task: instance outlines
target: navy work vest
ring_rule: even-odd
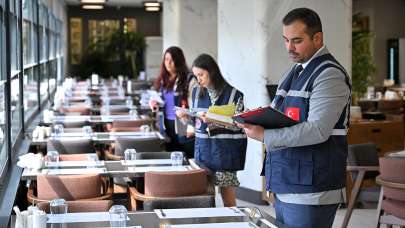
[[[345,187],[346,175],[346,163],[348,146],[347,143],[347,134],[350,99],[349,99],[346,106],[343,110],[338,121],[335,125],[331,136],[324,142],[319,144],[297,147],[291,147],[269,152],[266,154],[265,171],[267,190],[277,193],[312,193],[339,189]],[[350,80],[343,67],[329,54],[325,54],[314,58],[307,66],[297,78],[293,80],[293,69],[280,85],[276,94],[273,104],[275,108],[295,119],[300,122],[307,122],[309,107],[309,101],[315,79],[325,70],[329,68],[337,68],[345,76],[347,85],[351,90]]]
[[[207,129],[207,124],[196,117],[195,130],[195,158],[196,162],[201,164],[213,171],[232,171],[243,170],[246,156],[247,138],[246,134],[242,130],[236,131],[222,129],[220,134],[208,135]],[[211,101],[207,89],[198,87],[195,87],[192,94],[193,100],[193,108],[209,108],[211,105]],[[237,103],[238,99],[244,95],[231,86],[226,86],[221,93],[215,105],[224,105],[233,103]],[[200,89],[205,89],[204,97],[199,97],[199,93]]]
[[[185,96],[177,91],[177,78],[175,84],[173,88],[173,93],[174,105],[178,107],[181,107],[188,108],[190,104],[188,104],[187,99]],[[165,135],[164,119],[163,112],[159,115],[159,123],[160,133],[164,135]],[[185,136],[180,136],[178,135],[177,137],[180,143],[186,143],[191,142],[195,139],[192,137],[188,138]],[[191,73],[190,72],[187,76],[187,85],[188,87],[190,82],[195,76]],[[164,100],[164,94],[165,90],[162,85],[159,91],[161,95],[162,100]]]

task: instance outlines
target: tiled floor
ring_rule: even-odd
[[[376,226],[376,209],[355,209],[351,217],[348,227],[353,228],[370,228]],[[269,206],[265,206],[253,204],[245,201],[237,200],[237,206],[257,206],[261,210],[275,217],[275,212],[273,207]],[[346,211],[346,209],[339,209],[336,215],[335,222],[334,220],[333,228],[340,228]],[[216,196],[216,203],[217,207],[223,206],[221,198],[218,193]]]

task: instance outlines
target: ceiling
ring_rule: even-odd
[[[109,6],[115,6],[132,7],[143,7],[143,2],[146,0],[107,0],[106,5]],[[80,0],[64,0],[67,5],[80,5]]]

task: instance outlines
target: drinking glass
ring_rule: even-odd
[[[54,132],[54,133],[56,136],[60,136],[64,131],[64,128],[62,124],[55,124],[53,128]]]
[[[100,162],[97,154],[93,153],[94,154],[88,154],[87,157],[88,162],[89,160],[89,165],[87,165],[87,168],[96,168],[99,163]]]
[[[133,100],[131,99],[126,99],[126,105],[128,108],[132,108],[133,104]]]
[[[176,151],[171,153],[171,162],[172,166],[181,166],[183,163],[183,153],[178,151]]]
[[[91,136],[91,135],[93,131],[91,127],[92,126],[84,126],[83,125],[82,130],[85,136]]]
[[[136,160],[136,150],[132,148],[131,149],[127,149],[124,151],[124,155],[125,163],[127,163],[127,162],[132,160]]]
[[[110,226],[113,227],[126,227],[127,213],[128,215],[127,209],[122,205],[113,205],[109,210]]]
[[[151,130],[149,125],[142,125],[140,128],[141,132],[148,133],[146,132],[150,132],[150,130]]]
[[[50,210],[51,214],[67,214],[68,208],[67,202],[63,199],[55,199],[50,202]]]
[[[48,151],[47,154],[47,158],[46,163],[47,161],[47,166],[58,166],[59,162],[59,153],[56,151]]]

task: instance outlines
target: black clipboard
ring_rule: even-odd
[[[267,129],[274,129],[292,126],[299,123],[299,122],[292,119],[283,113],[269,106],[265,106],[267,107],[262,107],[238,114],[233,116],[234,121],[241,123],[246,123],[250,124],[259,125]]]

